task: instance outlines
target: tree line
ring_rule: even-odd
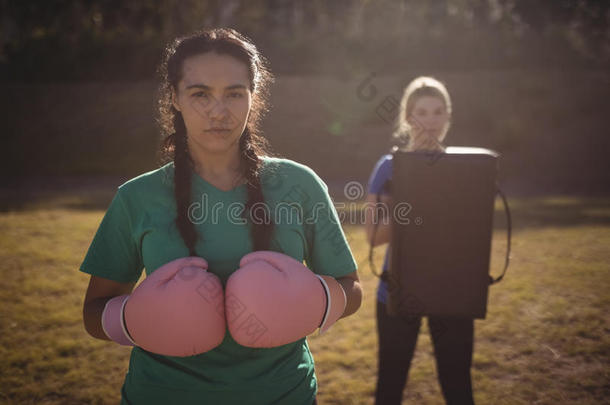
[[[138,79],[153,77],[164,46],[172,38],[201,28],[222,26],[235,28],[253,38],[272,62],[275,73],[311,74],[341,74],[372,70],[390,72],[408,67],[453,69],[496,68],[592,67],[607,66],[610,56],[610,2],[591,0],[336,0],[155,0],[133,1],[107,0],[1,0],[0,5],[0,71],[5,81]]]

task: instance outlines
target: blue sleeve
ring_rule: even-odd
[[[386,182],[391,179],[392,169],[392,154],[387,154],[382,156],[375,166],[369,180],[368,185],[368,194],[388,194],[383,188]]]

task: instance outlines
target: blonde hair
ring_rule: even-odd
[[[448,92],[444,84],[435,78],[426,76],[420,76],[409,83],[404,90],[400,105],[399,112],[397,116],[393,138],[399,148],[407,147],[410,140],[409,134],[411,130],[411,127],[407,120],[407,116],[411,115],[415,104],[418,99],[425,96],[437,97],[443,100],[447,113],[451,118],[452,110],[452,103]],[[450,127],[450,120],[448,120],[439,138],[442,143]]]

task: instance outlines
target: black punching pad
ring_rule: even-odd
[[[392,191],[394,202],[392,236],[388,282],[389,293],[388,311],[393,314],[458,316],[485,319],[490,278],[489,271],[494,203],[495,197],[498,154],[490,150],[480,148],[448,147],[445,153],[413,152],[395,152],[393,158]],[[404,208],[410,206],[410,210],[405,220]],[[398,214],[402,202],[403,216]]]

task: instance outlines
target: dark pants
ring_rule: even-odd
[[[433,317],[428,317],[428,323],[433,341],[438,377],[445,400],[448,405],[470,405],[474,404],[472,391],[470,369],[472,360],[474,325],[473,319],[469,318]],[[388,405],[401,404],[402,395],[407,379],[408,373],[414,352],[422,318],[418,316],[388,316],[385,305],[378,301],[377,306],[377,327],[379,342],[378,376],[375,405]]]

